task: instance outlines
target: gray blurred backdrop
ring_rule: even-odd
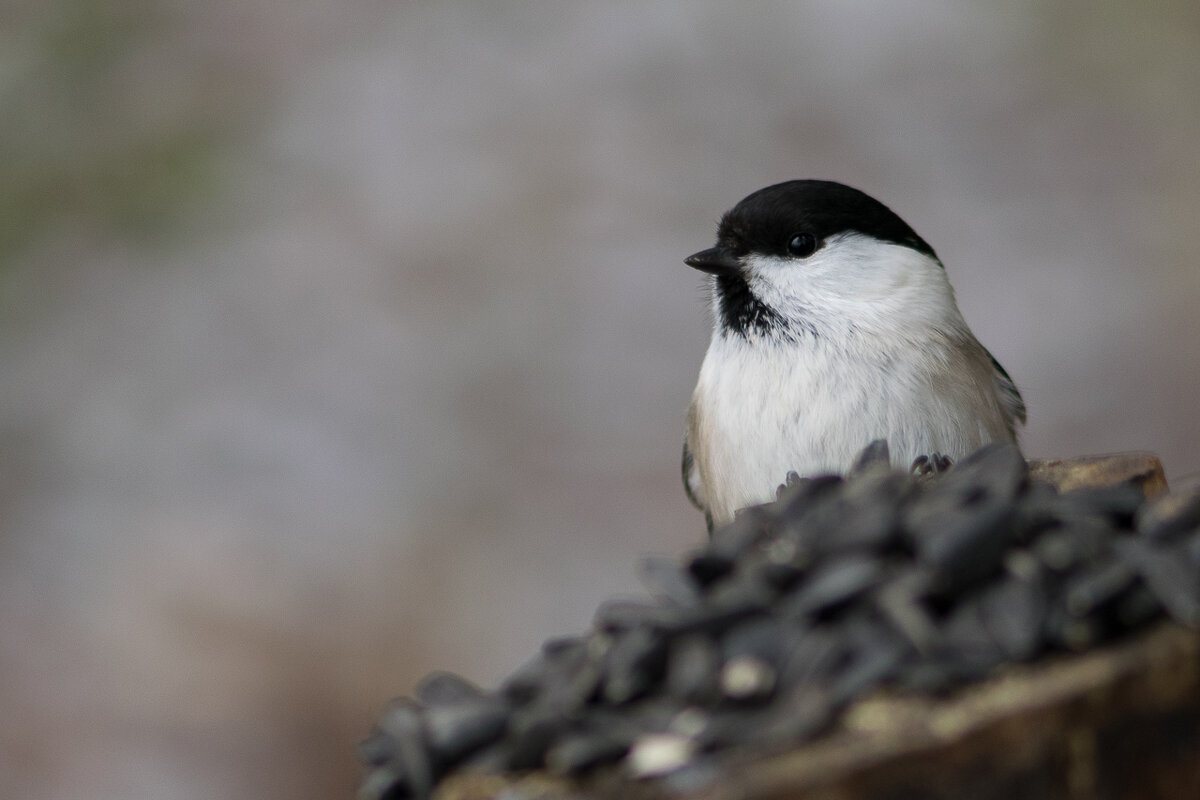
[[[637,555],[687,549],[704,534],[678,483],[682,417],[709,332],[701,280],[680,259],[710,244],[718,214],[753,189],[792,177],[836,178],[888,203],[939,251],[971,326],[1015,378],[1030,406],[1025,448],[1033,456],[1152,449],[1176,479],[1200,469],[1195,399],[1200,393],[1200,267],[1195,251],[1200,198],[1200,4],[1099,2],[705,2],[507,3],[221,0],[14,0],[0,6],[0,773],[3,798],[324,798],[350,795],[359,774],[352,750],[386,700],[438,667],[493,685],[551,635],[582,631],[599,600],[634,590]]]

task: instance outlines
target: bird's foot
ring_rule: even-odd
[[[945,472],[954,464],[950,458],[939,453],[932,454],[919,456],[912,462],[911,472],[920,477],[928,477]]]

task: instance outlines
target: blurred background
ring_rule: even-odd
[[[351,796],[360,773],[353,751],[386,701],[440,667],[492,686],[552,635],[582,631],[602,598],[635,591],[638,555],[677,552],[701,542],[704,525],[682,494],[678,466],[684,412],[710,330],[701,278],[680,259],[710,244],[718,215],[753,189],[791,177],[830,177],[862,188],[891,206],[939,251],[972,328],[1014,377],[1028,402],[1027,454],[1062,456],[1133,449],[1157,451],[1175,480],[1200,470],[1200,264],[1195,251],[1200,182],[1200,6],[1195,3],[1047,2],[521,3],[217,0],[10,0],[0,5],[0,676],[0,796],[7,798],[322,798]]]

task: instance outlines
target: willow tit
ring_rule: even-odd
[[[716,246],[688,257],[684,263],[711,276],[714,329],[688,412],[682,472],[689,499],[706,513],[710,524],[729,521],[739,508],[771,500],[791,470],[803,475],[846,471],[867,443],[886,438],[894,465],[905,466],[921,455],[938,453],[957,459],[990,442],[1015,442],[1017,424],[1026,422],[1025,405],[1012,379],[970,331],[959,310],[944,269],[933,249],[890,209],[864,193],[833,181],[795,180],[763,188],[740,201],[719,223]]]

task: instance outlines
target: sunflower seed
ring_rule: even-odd
[[[700,587],[690,573],[681,567],[675,559],[662,556],[649,556],[642,559],[639,565],[639,576],[643,584],[650,593],[661,601],[678,606],[692,606],[700,601]]]
[[[559,774],[573,774],[622,759],[629,750],[632,742],[604,731],[589,731],[566,734],[547,750],[545,757],[545,765],[552,772]]]
[[[717,675],[721,662],[721,653],[716,643],[706,635],[695,633],[678,637],[670,646],[664,689],[667,693],[685,703],[706,702],[713,700],[719,693],[719,683]]]
[[[1154,547],[1139,539],[1129,538],[1113,542],[1113,546],[1122,562],[1139,574],[1173,619],[1192,628],[1200,627],[1200,571],[1190,568],[1183,551]]]
[[[813,616],[829,612],[865,593],[876,584],[883,571],[882,560],[870,555],[848,555],[843,557],[826,561],[814,569],[804,584],[784,600],[781,609],[785,615],[800,617]]]

